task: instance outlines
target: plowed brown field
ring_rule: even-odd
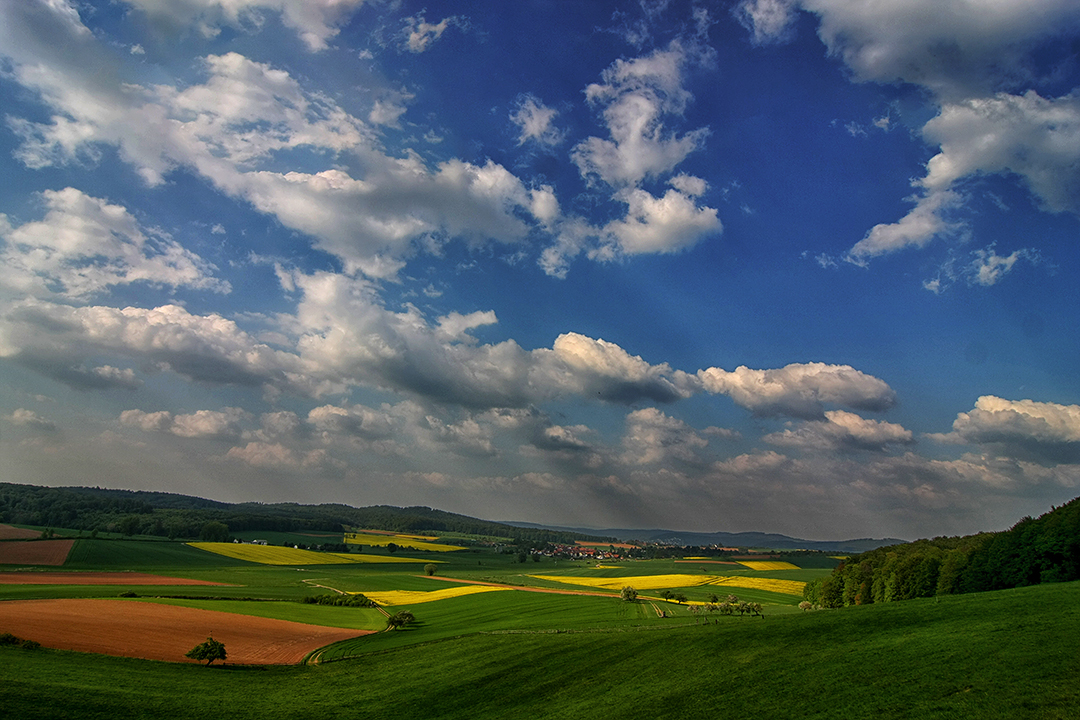
[[[42,532],[23,528],[18,528],[8,525],[0,524],[0,540],[17,539],[25,539],[41,537]]]
[[[14,542],[0,542],[0,564],[60,566],[64,564],[74,544],[74,539],[49,540]]]
[[[81,585],[161,585],[176,586],[189,585],[212,586],[228,586],[224,583],[130,572],[0,572],[0,584]]]
[[[54,599],[0,602],[0,631],[52,648],[165,661],[194,662],[185,658],[183,654],[210,636],[226,645],[227,664],[295,664],[311,651],[332,643],[370,633],[362,630],[325,627],[252,616],[119,599]]]

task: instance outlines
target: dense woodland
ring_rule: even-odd
[[[541,546],[548,543],[572,543],[576,540],[615,541],[611,538],[598,538],[579,533],[515,527],[424,507],[375,506],[359,508],[338,504],[305,505],[295,504],[225,503],[176,494],[80,487],[56,488],[0,483],[0,522],[54,528],[167,537],[171,539],[197,539],[209,522],[227,525],[228,531],[341,532],[346,528],[361,528],[412,533],[460,533],[509,539],[522,546]]]
[[[830,608],[950,594],[995,590],[1080,579],[1080,497],[1037,518],[1025,517],[1007,531],[956,537],[941,537],[885,547],[852,556],[836,567],[832,575],[807,585],[803,595],[809,603]]]

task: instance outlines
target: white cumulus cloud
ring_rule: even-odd
[[[175,414],[168,411],[145,412],[137,409],[123,411],[120,416],[121,424],[145,431],[166,432],[183,438],[217,438],[238,437],[241,432],[241,424],[247,417],[247,413],[240,408],[228,407],[218,411],[201,410],[188,414]]]
[[[44,219],[12,227],[0,227],[0,287],[18,294],[46,297],[55,296],[78,298],[100,293],[118,285],[142,282],[178,287],[183,286],[227,292],[230,284],[213,277],[214,267],[183,247],[162,231],[146,229],[124,208],[70,187],[57,191],[46,190],[40,195],[47,209]]]
[[[896,403],[895,393],[884,381],[845,365],[832,365],[821,363],[789,364],[783,368],[759,370],[741,366],[730,372],[715,367],[700,371],[698,375],[706,391],[729,395],[736,403],[758,415],[785,415],[809,419],[825,418],[825,403],[840,405],[860,410],[883,411]]]
[[[840,410],[833,410],[824,412],[824,420],[802,422],[797,427],[766,435],[762,439],[771,444],[822,451],[849,450],[882,450],[893,445],[906,445],[913,442],[913,433],[898,424],[867,419],[856,414]]]
[[[798,11],[798,0],[743,0],[734,7],[732,11],[738,21],[752,33],[752,41],[756,46],[786,42],[794,36],[793,27]]]
[[[958,413],[951,434],[938,436],[942,440],[981,443],[1006,442],[1029,442],[1051,444],[1080,443],[1080,406],[1034,401],[1028,399],[1013,401],[994,396],[982,396],[977,400],[973,411]]]
[[[283,24],[294,30],[311,51],[326,50],[329,41],[338,34],[340,24],[363,4],[364,0],[122,0],[144,12],[160,26],[168,27],[180,32],[193,27],[208,38],[217,35],[223,25],[242,30],[257,30],[264,22],[263,13],[270,12],[279,14]]]
[[[518,145],[522,145],[530,141],[543,145],[552,146],[557,145],[563,140],[565,133],[554,125],[554,120],[559,111],[544,105],[540,99],[531,94],[525,94],[518,97],[514,109],[510,115],[511,121],[519,127]]]
[[[651,464],[673,459],[691,463],[700,461],[698,453],[708,445],[708,441],[701,436],[683,421],[669,416],[655,408],[646,408],[629,413],[626,420],[626,431],[622,442],[624,450],[621,461],[626,464]]]
[[[617,61],[602,73],[603,82],[587,86],[586,96],[591,104],[603,107],[603,117],[611,136],[610,140],[592,137],[578,144],[572,152],[572,158],[583,176],[596,176],[613,187],[633,186],[645,179],[672,171],[687,155],[700,148],[709,132],[707,128],[700,128],[680,136],[666,131],[663,120],[667,116],[681,116],[692,95],[682,86],[682,71],[689,58],[686,48],[676,40],[667,48],[643,57]]]

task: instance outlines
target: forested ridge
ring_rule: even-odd
[[[520,528],[424,507],[371,506],[359,508],[341,504],[304,505],[293,503],[226,503],[177,494],[82,487],[58,488],[0,483],[0,522],[55,528],[176,538],[197,538],[208,522],[222,523],[232,532],[253,530],[291,532],[341,532],[346,528],[361,528],[412,533],[459,533],[513,539],[517,544],[571,543],[577,540],[612,540],[575,533],[533,528]]]
[[[1060,582],[1080,579],[1080,501],[1080,497],[1037,518],[1025,517],[1007,531],[955,537],[940,537],[880,548],[849,557],[828,576],[807,585],[803,597],[812,604],[831,608],[932,596],[1013,588],[1047,582]]]

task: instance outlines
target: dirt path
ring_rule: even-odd
[[[191,663],[183,654],[210,636],[226,645],[228,664],[296,664],[309,653],[332,643],[372,633],[364,630],[325,627],[274,619],[160,604],[114,599],[57,599],[0,602],[0,632],[9,632],[23,639],[35,640],[46,647],[127,657]]]
[[[319,584],[311,580],[304,579],[300,581],[312,587],[316,587],[332,591],[340,595],[345,595],[347,592],[328,586]]]

